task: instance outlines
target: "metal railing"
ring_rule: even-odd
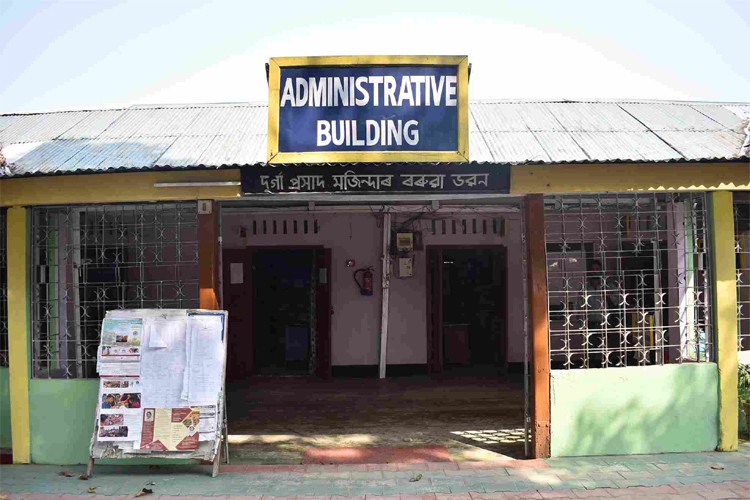
[[[750,350],[750,193],[738,193],[734,193],[733,213],[735,234],[735,248],[737,272],[736,276],[737,298],[738,342],[738,350],[743,351]]]
[[[9,366],[8,346],[8,334],[9,330],[8,321],[8,290],[7,267],[7,208],[0,208],[0,366],[5,367]]]
[[[545,228],[549,301],[550,354],[553,368],[599,368],[709,361],[713,357],[710,306],[710,281],[706,199],[704,193],[668,194],[652,193],[545,197]]]
[[[99,343],[101,322],[107,310],[137,308],[195,308],[199,305],[198,265],[197,204],[193,202],[177,203],[122,204],[32,208],[32,375],[37,378],[96,378],[96,351]]]

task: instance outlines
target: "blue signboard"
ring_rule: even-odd
[[[269,74],[270,97],[269,104],[269,161],[277,163],[300,163],[361,161],[468,161],[468,111],[466,57],[401,57],[391,64],[380,63],[383,58],[337,58],[272,59]]]

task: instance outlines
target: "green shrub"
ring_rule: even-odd
[[[739,365],[738,382],[738,391],[740,400],[746,403],[750,403],[750,365],[741,364]]]

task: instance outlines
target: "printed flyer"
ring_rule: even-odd
[[[200,412],[199,408],[146,408],[143,412],[143,419],[140,449],[163,451],[182,451],[199,449],[199,432]]]
[[[120,346],[100,345],[98,349],[97,358],[97,370],[101,377],[134,377],[140,375],[141,365],[141,347],[137,346]]]
[[[132,347],[140,346],[143,332],[143,323],[142,319],[117,319],[105,318],[102,325],[101,342],[102,346],[134,346]]]
[[[97,436],[99,441],[138,441],[141,437],[141,430],[142,422],[140,413],[134,413],[117,412],[113,413],[100,413],[98,424],[98,432]]]
[[[124,378],[120,379],[106,378],[100,378],[99,401],[97,427],[97,437],[99,441],[123,441],[138,442],[141,438],[142,417],[141,402],[141,388],[140,381],[136,378]]]

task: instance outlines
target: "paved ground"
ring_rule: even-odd
[[[85,481],[77,479],[84,467],[28,466],[0,466],[0,490],[5,497],[13,499],[61,498],[113,496],[132,497],[143,487],[153,489],[152,497],[216,497],[274,498],[325,499],[341,497],[387,500],[492,500],[512,498],[653,498],[696,499],[750,498],[750,445],[744,443],[739,453],[676,454],[495,462],[460,462],[413,464],[263,466],[251,465],[226,466],[218,478],[209,478],[207,467],[187,466],[150,467],[146,466],[97,466],[94,476]],[[72,478],[59,475],[63,471],[71,473]]]

